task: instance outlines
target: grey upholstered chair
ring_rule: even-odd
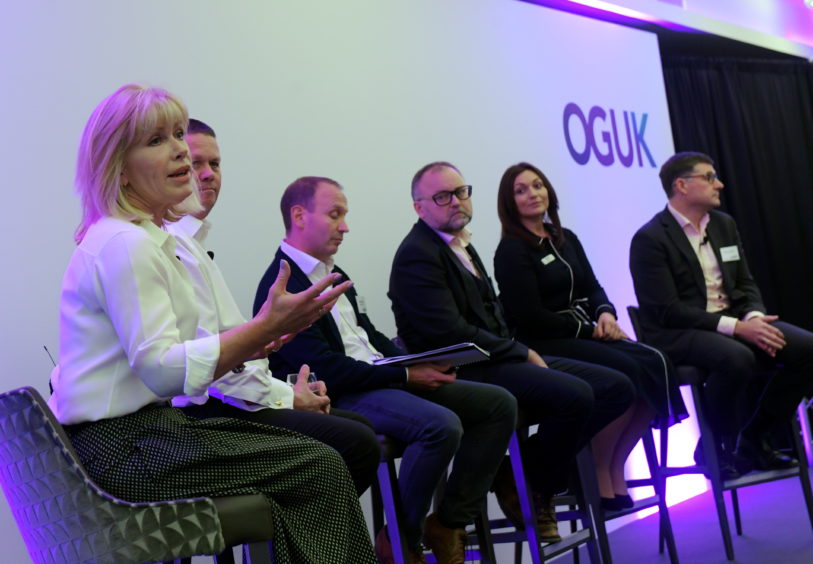
[[[25,387],[0,395],[0,482],[31,557],[35,563],[61,564],[74,563],[128,563],[168,561],[197,554],[218,554],[231,545],[252,543],[244,552],[244,562],[271,562],[269,538],[274,534],[267,503],[261,495],[238,496],[227,498],[199,498],[149,503],[132,503],[119,500],[100,489],[87,475],[62,428],[38,392],[33,388]]]

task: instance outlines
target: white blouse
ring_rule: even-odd
[[[198,336],[214,335],[246,323],[217,265],[207,254],[203,246],[211,224],[206,220],[202,221],[192,216],[186,216],[178,222],[166,225],[167,231],[174,235],[178,243],[176,252],[189,274],[196,294],[199,314],[198,327]],[[265,408],[293,408],[293,389],[284,382],[273,377],[268,368],[268,361],[264,358],[244,363],[241,371],[228,373],[214,382],[207,394],[242,409],[253,411]],[[173,405],[180,406],[205,403],[209,397],[205,394],[198,396],[180,396],[173,399]]]
[[[73,424],[129,414],[149,404],[162,401],[181,394],[200,395],[211,385],[220,350],[219,335],[197,336],[198,312],[194,291],[187,272],[176,255],[176,240],[148,220],[137,224],[116,218],[104,218],[92,225],[72,255],[63,279],[60,303],[60,361],[51,378],[54,391],[48,403],[62,424]]]

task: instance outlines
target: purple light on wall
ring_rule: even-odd
[[[548,7],[578,15],[621,24],[629,24],[633,21],[640,21],[654,24],[677,31],[692,32],[697,32],[697,30],[673,22],[667,21],[639,11],[602,0],[521,0],[526,2]],[[682,0],[674,0],[678,5],[682,5]],[[673,0],[667,0],[667,3],[673,3]]]
[[[568,0],[572,3],[578,4],[604,11],[639,20],[648,22],[662,24],[662,21],[647,14],[632,9],[619,6],[613,4],[602,0]]]

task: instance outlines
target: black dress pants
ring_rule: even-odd
[[[780,320],[772,324],[783,332],[787,345],[772,358],[760,349],[737,339],[711,331],[690,330],[691,339],[689,346],[682,355],[673,355],[676,363],[688,364],[702,368],[709,372],[705,387],[707,410],[712,428],[720,437],[734,437],[750,421],[761,421],[760,426],[764,428],[788,419],[801,399],[813,393],[813,333]],[[766,382],[760,379],[758,374],[775,370]],[[767,427],[758,431],[769,431]]]
[[[331,447],[339,453],[345,462],[353,480],[357,492],[360,496],[370,485],[374,479],[380,458],[380,445],[371,424],[364,416],[355,413],[337,409],[331,409],[330,415],[290,409],[264,409],[256,411],[243,410],[210,397],[206,404],[189,406],[181,408],[186,414],[198,419],[206,419],[216,417],[227,417],[251,421],[292,430],[317,440]]]
[[[458,369],[458,377],[498,385],[508,390],[516,397],[518,406],[530,423],[539,423],[539,430],[524,444],[523,453],[528,478],[536,492],[545,495],[558,493],[567,487],[568,474],[576,454],[596,433],[627,410],[634,400],[635,392],[633,384],[624,374],[612,369],[584,362],[555,357],[544,357],[550,368],[544,368],[525,362],[495,362],[470,365]]]

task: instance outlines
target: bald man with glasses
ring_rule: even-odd
[[[702,153],[684,152],[671,156],[660,169],[661,182],[668,198],[668,205],[639,230],[631,241],[630,268],[640,309],[641,325],[649,343],[667,353],[676,364],[688,364],[704,369],[709,375],[705,385],[708,412],[721,462],[721,478],[733,479],[755,467],[762,470],[791,468],[799,462],[775,450],[770,443],[770,433],[778,424],[787,422],[801,399],[813,391],[813,334],[767,314],[759,289],[750,273],[735,222],[730,216],[717,210],[724,185],[715,170],[713,159]],[[779,368],[767,382],[760,381],[760,374],[773,368]],[[701,464],[699,442],[694,457]]]

